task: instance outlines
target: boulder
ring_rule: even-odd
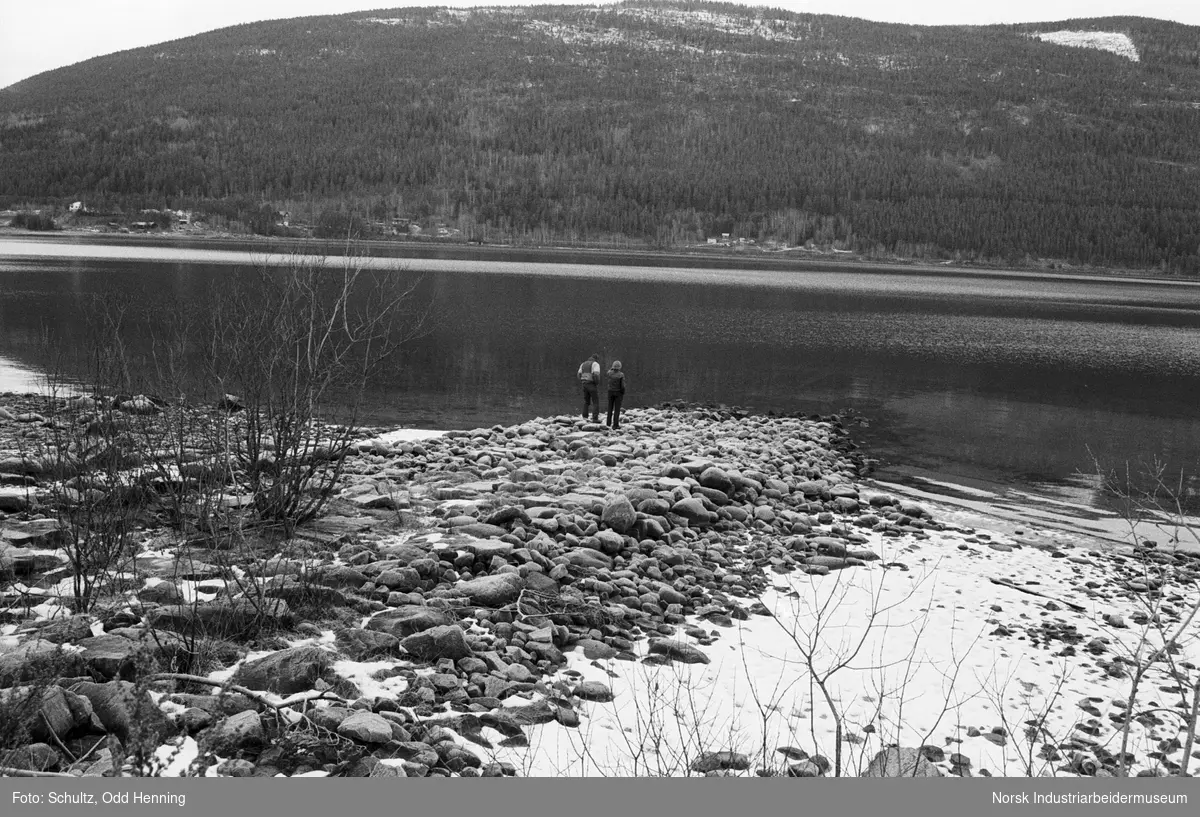
[[[114,680],[103,684],[88,681],[78,682],[70,686],[70,691],[86,698],[103,728],[126,743],[132,735],[142,736],[150,743],[160,743],[176,731],[176,727],[166,716],[146,690],[139,696],[133,684],[125,681]]]
[[[0,512],[11,513],[20,513],[30,510],[35,504],[33,492],[22,488],[0,487]]]
[[[608,497],[605,501],[604,508],[601,515],[601,523],[621,534],[626,534],[632,529],[637,520],[637,514],[631,502],[624,494],[615,494]]]
[[[941,770],[927,759],[921,749],[909,747],[893,747],[879,751],[862,776],[894,778],[899,777],[940,777],[944,776]]]
[[[692,664],[701,663],[706,664],[710,663],[710,657],[698,647],[681,641],[667,640],[651,640],[648,651],[652,655],[662,655],[674,661]]]
[[[621,534],[614,530],[604,530],[598,532],[595,537],[595,543],[601,551],[607,555],[613,556],[619,554],[624,546],[624,538]]]
[[[72,699],[76,699],[80,697],[57,686],[52,686],[45,689],[42,694],[41,706],[27,725],[31,736],[38,741],[48,742],[64,739],[75,727],[89,724],[92,711],[86,698],[82,698],[83,707],[79,706],[78,700],[68,700],[68,696]]]
[[[384,611],[372,617],[366,625],[366,629],[389,634],[401,639],[435,627],[450,624],[454,621],[453,616],[442,610],[416,605],[406,605],[393,609]]]
[[[500,526],[479,522],[474,523],[468,524],[456,528],[454,532],[465,534],[480,539],[498,539],[509,532]]]
[[[26,642],[7,652],[0,653],[0,687],[9,686],[30,682],[52,670],[54,674],[61,676],[72,676],[82,674],[86,671],[82,660],[77,653],[64,651],[61,645],[42,639],[34,639]]]
[[[79,640],[78,646],[84,648],[81,657],[86,665],[105,680],[121,677],[125,680],[134,680],[136,657],[141,648],[139,644],[124,637],[106,634]]]
[[[613,565],[612,558],[599,551],[585,547],[581,547],[570,550],[561,557],[572,565],[578,568],[601,570],[602,569],[610,569]]]
[[[363,711],[356,711],[347,716],[337,727],[337,733],[342,736],[362,743],[375,744],[386,743],[392,739],[392,728],[390,722],[379,714]]]
[[[731,751],[718,751],[714,752],[704,752],[691,763],[690,770],[699,773],[705,773],[720,770],[742,771],[750,768],[750,760],[746,755]]]
[[[525,581],[517,573],[497,573],[458,583],[455,587],[455,592],[468,598],[472,603],[483,607],[498,608],[516,601],[525,585]]]
[[[57,768],[61,761],[61,756],[57,750],[47,744],[38,742],[19,747],[5,754],[5,764],[12,768],[35,771],[51,771]]]
[[[693,524],[710,524],[716,520],[717,515],[707,510],[700,499],[692,496],[678,501],[671,508],[671,512]]]
[[[254,690],[262,690],[287,695],[312,689],[317,680],[322,678],[333,662],[333,656],[328,652],[316,646],[303,646],[285,649],[241,665],[233,676],[233,682]]]
[[[261,746],[265,743],[265,735],[259,714],[251,709],[228,717],[209,730],[206,737],[207,746],[213,753],[223,756],[233,755],[240,751]]]
[[[599,681],[583,681],[574,688],[573,694],[584,700],[596,702],[609,702],[613,700],[614,696],[609,686]]]
[[[716,467],[709,467],[700,474],[698,481],[701,486],[719,491],[731,498],[735,490],[735,484],[728,474],[724,471]]]
[[[361,661],[384,656],[397,656],[400,651],[400,639],[388,633],[356,628],[345,628],[335,633],[335,641],[340,651],[351,660]]]
[[[408,653],[421,660],[432,662],[445,658],[456,660],[474,655],[467,643],[462,629],[455,624],[437,626],[414,634],[402,640],[402,645]]]
[[[260,628],[268,624],[274,625],[290,621],[292,617],[288,603],[281,599],[219,599],[205,603],[174,605],[159,608],[147,614],[147,621],[151,627],[186,633],[200,632],[213,637],[225,637]]]

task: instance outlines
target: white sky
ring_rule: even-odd
[[[511,0],[448,0],[444,2],[392,0],[0,0],[0,88],[39,73],[105,54],[168,41],[219,28],[254,21],[407,6],[444,6],[531,5]],[[973,3],[968,0],[834,0],[768,0],[755,5],[876,20],[930,25],[1034,22],[1117,15],[1136,15],[1200,25],[1199,0],[1007,0],[997,3]],[[582,5],[581,0],[550,0],[561,4]]]

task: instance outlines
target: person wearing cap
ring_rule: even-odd
[[[613,362],[607,374],[608,394],[607,406],[606,425],[617,431],[620,426],[620,413],[626,386],[626,379],[620,360]]]
[[[586,419],[590,409],[593,423],[598,423],[599,401],[598,387],[600,382],[601,370],[598,354],[593,354],[589,359],[584,361],[580,366],[577,374],[583,389],[584,405],[582,416]]]

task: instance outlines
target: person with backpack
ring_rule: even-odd
[[[586,420],[590,408],[593,422],[598,424],[599,400],[598,386],[600,381],[601,370],[598,354],[594,354],[581,364],[578,371],[578,377],[583,389],[584,403],[583,416]]]
[[[620,427],[620,415],[626,384],[626,377],[622,370],[622,365],[620,361],[614,361],[607,373],[608,396],[608,403],[606,425],[617,431]]]

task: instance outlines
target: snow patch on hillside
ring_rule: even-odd
[[[605,28],[558,24],[540,20],[533,20],[525,25],[526,30],[557,40],[569,45],[604,46],[620,44],[649,51],[683,51],[691,53],[702,53],[717,54],[724,53],[716,50],[711,51],[661,38],[647,33],[633,32],[612,28]]]
[[[1091,48],[1110,52],[1138,63],[1140,57],[1134,44],[1127,34],[1114,32],[1072,31],[1063,30],[1054,32],[1032,34],[1033,38],[1041,41],[1071,47]]]
[[[391,26],[407,26],[412,25],[414,21],[410,18],[399,18],[395,17],[389,18],[369,17],[367,18],[362,18],[357,22]]]
[[[726,33],[757,37],[768,40],[800,42],[811,29],[811,24],[802,22],[760,17],[753,18],[696,10],[661,8],[622,8],[612,10],[620,15],[667,25],[712,29]]]

